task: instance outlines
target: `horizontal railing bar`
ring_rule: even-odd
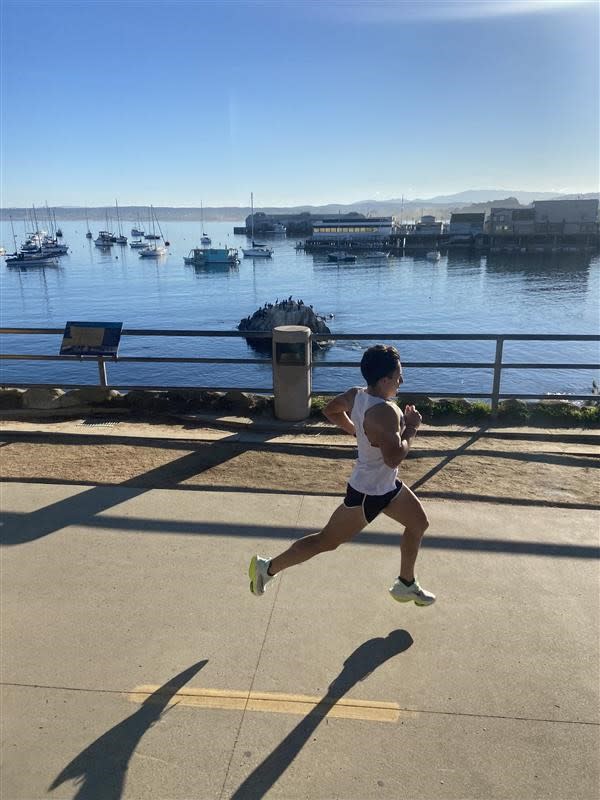
[[[545,341],[600,341],[600,334],[478,334],[415,333],[411,334],[390,333],[349,334],[335,332],[330,334],[312,334],[312,338],[319,341],[324,340],[418,340],[498,340],[496,339],[530,341],[534,340]]]
[[[272,365],[272,359],[220,358],[191,357],[127,356],[104,356],[105,363],[195,363],[218,364],[247,364]],[[36,354],[0,354],[0,360],[64,361],[79,362],[96,362],[99,357],[95,356]],[[556,369],[563,370],[586,369],[595,370],[600,368],[600,364],[571,363],[502,363],[502,369]],[[409,362],[403,361],[401,365],[405,368],[416,368],[493,369],[495,364],[487,362]],[[311,363],[313,368],[360,368],[360,362],[333,361]]]
[[[461,393],[455,392],[441,392],[437,391],[423,392],[416,392],[402,391],[398,397],[439,399],[450,398],[461,398],[492,399],[492,392],[484,393],[478,393],[467,391]],[[551,395],[543,394],[509,393],[499,393],[499,399],[539,399],[563,401],[567,402],[571,400],[587,400],[600,401],[599,395],[587,394]],[[312,396],[335,396],[340,393],[340,390],[321,390],[313,388]]]
[[[600,364],[570,363],[566,364],[562,363],[510,363],[502,362],[502,369],[566,369],[570,370],[577,369],[600,369]],[[494,369],[495,363],[461,362],[411,362],[402,360],[402,368],[457,368],[480,369],[484,368],[489,369]],[[328,361],[326,362],[312,362],[312,368],[336,367],[349,368],[353,367],[360,368],[360,362],[334,361]]]
[[[516,341],[600,341],[600,334],[505,334],[483,333],[479,334],[441,333],[335,333],[328,334],[312,334],[312,338],[319,341],[328,340],[392,340],[495,340],[500,339]],[[121,336],[195,337],[272,338],[272,332],[258,331],[236,331],[183,329],[179,330],[155,329],[122,329]],[[64,334],[64,328],[0,328],[0,335],[40,334]]]
[[[402,360],[402,368],[441,368],[445,367],[464,368],[484,368],[493,369],[495,363],[461,362],[410,362]],[[347,368],[360,368],[360,361],[355,362],[341,361],[333,361],[317,362],[313,361],[312,366],[314,368],[336,367]]]
[[[122,329],[121,336],[147,336],[170,337],[224,337],[243,338],[247,337],[254,338],[272,338],[272,331],[250,331],[210,330],[180,329]],[[0,328],[0,335],[21,335],[64,334],[64,327],[62,328]]]
[[[118,390],[129,391],[138,390],[163,392],[170,391],[207,391],[224,392],[235,391],[259,394],[273,395],[273,387],[220,387],[190,386],[159,386],[139,384],[112,384],[106,388]],[[50,387],[68,389],[84,389],[95,388],[95,385],[54,382],[50,383],[32,383],[0,382],[0,387],[5,388],[46,388]],[[63,410],[67,411],[70,409],[66,408]]]
[[[125,362],[187,363],[242,364],[272,364],[271,359],[218,358],[188,357],[118,356],[102,356],[106,364]],[[0,360],[43,360],[81,362],[97,362],[99,356],[59,355],[39,354],[0,354]]]
[[[266,331],[225,331],[221,330],[211,331],[189,330],[185,329],[179,330],[141,329],[123,329],[120,335],[129,336],[190,337],[210,337],[214,338],[221,337],[225,337],[243,338],[249,336],[252,338],[272,338],[272,331],[264,332]]]

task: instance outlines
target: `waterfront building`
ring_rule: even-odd
[[[599,229],[599,199],[588,198],[584,199],[534,201],[535,221],[535,232],[540,233],[569,234],[597,234]]]
[[[534,207],[516,208],[491,207],[490,216],[486,223],[487,230],[491,235],[504,234],[524,235],[533,234],[535,231],[535,211]]]
[[[449,233],[452,236],[476,236],[483,233],[484,225],[485,213],[453,213],[450,220]]]
[[[442,236],[444,225],[442,221],[437,221],[434,215],[423,215],[418,223],[416,223],[413,233],[419,236]]]
[[[392,217],[366,217],[357,214],[344,216],[328,217],[313,221],[313,240],[317,242],[321,240],[330,241],[341,241],[358,244],[383,242],[392,234]]]
[[[310,235],[312,232],[312,218],[309,212],[283,214],[279,214],[262,212],[254,212],[254,231],[256,236],[267,235],[278,233],[286,233],[293,236]],[[245,218],[246,232],[250,232],[252,225],[252,213]]]

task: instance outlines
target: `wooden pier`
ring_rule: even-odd
[[[422,235],[398,233],[380,241],[362,242],[352,238],[326,240],[309,238],[296,246],[308,253],[322,253],[334,250],[340,250],[356,252],[367,252],[371,250],[380,250],[400,254],[404,252],[457,249],[470,250],[481,252],[524,254],[537,253],[592,253],[600,251],[600,237],[598,233],[576,234],[542,234],[518,235],[480,234],[466,238],[463,236],[456,238],[448,234],[440,235]]]

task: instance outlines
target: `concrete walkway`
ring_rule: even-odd
[[[40,798],[198,800],[277,798],[293,800],[514,799],[596,800],[599,793],[598,511],[427,500],[431,525],[418,563],[421,582],[439,596],[431,609],[396,604],[386,592],[399,568],[399,531],[391,519],[380,517],[350,545],[283,573],[259,600],[248,592],[247,564],[254,551],[273,556],[301,533],[318,530],[338,502],[335,498],[271,493],[75,486],[9,483],[2,484],[2,800],[36,800]]]

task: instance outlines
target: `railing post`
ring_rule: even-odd
[[[98,356],[98,365],[100,385],[103,387],[107,387],[107,378],[106,367],[103,356]]]
[[[504,338],[504,336],[498,336],[496,342],[496,346],[493,381],[491,413],[492,419],[496,419],[498,415],[499,396],[500,390]]]

